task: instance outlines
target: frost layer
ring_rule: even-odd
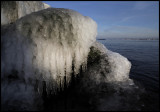
[[[91,19],[89,17],[83,16],[77,12],[72,10],[64,9],[49,8],[44,10],[36,12],[21,18],[7,28],[3,33],[4,33],[1,38],[2,47],[1,48],[1,67],[2,73],[1,77],[4,78],[8,76],[5,74],[11,74],[14,70],[18,76],[18,78],[23,79],[23,77],[27,83],[31,79],[36,79],[40,81],[46,81],[47,85],[47,89],[55,89],[56,87],[63,86],[64,81],[69,83],[72,71],[74,71],[74,75],[78,74],[81,64],[84,71],[86,66],[88,53],[91,45],[95,40],[97,32],[97,26],[95,22]]]

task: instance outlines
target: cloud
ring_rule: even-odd
[[[135,10],[143,10],[151,6],[152,4],[152,2],[146,1],[139,1],[135,2],[135,4],[133,8]]]
[[[127,16],[129,17],[124,17],[121,21],[121,22],[125,22],[138,16]]]
[[[106,28],[103,32],[99,32],[98,37],[99,38],[146,38],[155,37],[159,37],[159,32],[160,31],[149,28],[143,27],[127,26],[113,26],[115,27],[111,27],[107,29]]]

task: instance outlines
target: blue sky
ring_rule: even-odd
[[[159,37],[159,2],[157,1],[43,1],[43,2],[48,4],[52,7],[57,8],[65,8],[72,9],[80,13],[85,16],[88,16],[95,20],[98,26],[98,34],[97,38],[138,38],[155,37]]]

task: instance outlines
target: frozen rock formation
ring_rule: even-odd
[[[90,51],[88,56],[87,71],[83,72],[79,85],[77,86],[78,92],[76,93],[81,94],[85,96],[82,96],[88,98],[88,101],[90,105],[88,108],[91,110],[105,111],[112,110],[131,110],[129,109],[135,110],[140,107],[138,107],[133,105],[129,105],[132,103],[138,103],[140,94],[144,93],[142,92],[144,91],[139,90],[137,86],[134,83],[129,77],[130,67],[131,69],[131,64],[128,60],[128,59],[119,54],[120,53],[113,52],[109,50],[102,44],[98,42],[94,42],[90,49]],[[124,103],[125,105],[127,107],[124,107]]]
[[[74,66],[74,75],[78,74],[80,66],[82,65],[84,70],[86,66],[87,62],[87,58],[90,47],[95,40],[97,31],[97,26],[95,22],[91,19],[80,14],[72,10],[64,9],[59,9],[49,8],[44,10],[30,14],[18,20],[13,24],[9,26],[6,32],[10,33],[4,33],[1,40],[2,46],[2,78],[7,77],[6,74],[11,74],[13,70],[17,71],[18,78],[24,78],[26,82],[30,79],[35,79],[47,82],[47,88],[52,89],[50,82],[55,83],[51,85],[58,87],[65,82],[69,83],[72,71],[72,66]]]
[[[87,71],[86,70],[83,74],[82,84],[84,87],[82,88],[87,88],[88,90],[86,91],[90,91],[90,88],[94,89],[95,85],[98,85],[102,83],[107,83],[105,84],[111,83],[109,84],[116,83],[127,82],[127,85],[134,85],[133,81],[129,78],[129,74],[131,66],[131,63],[128,61],[129,60],[118,53],[113,52],[109,50],[103,45],[97,42],[96,42],[91,46],[90,50],[91,49],[88,56]],[[91,86],[88,86],[89,85]]]
[[[43,3],[39,1],[1,1],[1,25],[2,25],[14,22],[18,19],[24,16],[33,12],[39,11],[40,10],[45,9],[51,7],[47,4]]]
[[[97,89],[101,83],[108,84],[123,82],[130,82],[125,85],[133,85],[133,81],[129,79],[129,72],[131,67],[131,63],[124,57],[117,53],[110,51],[101,44],[96,42],[97,28],[97,24],[90,18],[82,15],[72,10],[66,9],[54,8],[42,9],[44,8],[40,2],[35,9],[32,9],[34,5],[29,2],[11,2],[16,5],[14,5],[6,10],[2,6],[1,18],[2,16],[1,23],[1,39],[1,94],[2,102],[1,100],[2,110],[42,110],[44,105],[43,104],[43,100],[41,96],[45,94],[52,94],[57,93],[60,89],[64,90],[64,86],[69,86],[72,76],[82,75],[79,88],[77,89],[88,91],[88,93],[95,93],[95,87],[97,91]],[[31,10],[27,9],[31,6]],[[7,24],[11,22],[14,24]],[[9,13],[10,10],[13,13]]]
[[[98,76],[99,73],[100,74],[108,74],[103,78],[102,79],[106,82],[117,81],[121,81],[128,80],[129,78],[129,74],[131,66],[131,64],[128,60],[128,59],[119,54],[120,53],[113,52],[107,49],[104,45],[97,42],[95,42],[92,47],[94,53],[95,51],[98,52],[99,52],[100,57],[101,56],[100,60],[100,64],[97,66],[100,66],[101,69],[91,69],[91,73],[93,73],[98,74],[96,75],[92,75],[94,76]],[[96,67],[94,68],[98,68],[100,67]],[[94,71],[96,72],[93,72]]]

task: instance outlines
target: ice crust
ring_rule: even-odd
[[[74,71],[73,69],[75,75],[79,73],[79,69],[82,64],[84,71],[87,63],[87,58],[90,47],[95,40],[97,32],[97,24],[93,20],[88,17],[83,16],[77,12],[67,9],[61,9],[49,8],[38,12],[35,12],[20,19],[16,21],[13,25],[9,26],[10,28],[6,31],[10,33],[5,33],[2,37],[1,42],[6,44],[3,44],[1,53],[3,54],[1,57],[2,61],[1,66],[2,64],[2,73],[10,74],[15,69],[18,73],[18,77],[25,78],[26,82],[27,82],[29,78],[33,79],[37,79],[42,81],[46,81],[48,87],[51,89],[50,82],[52,82],[55,87],[59,87],[61,83],[64,84],[64,77],[66,77],[67,84],[69,83],[72,71],[72,66],[74,66]],[[7,76],[2,74],[2,78]]]

